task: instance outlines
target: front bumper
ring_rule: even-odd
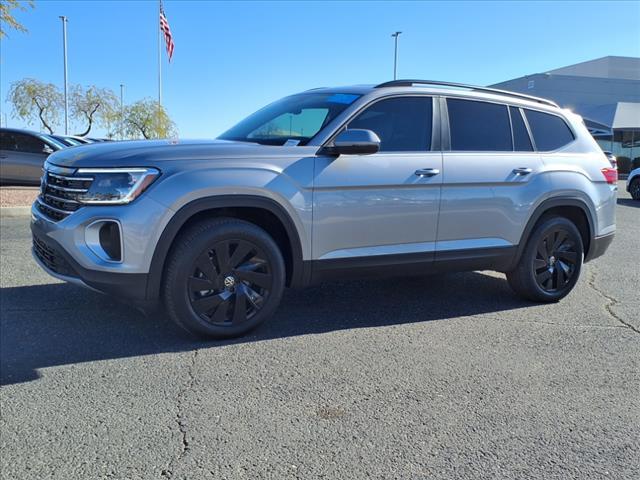
[[[46,236],[43,231],[37,224],[32,222],[31,227],[33,239],[32,254],[39,266],[52,276],[58,279],[136,302],[146,302],[146,294],[148,274],[111,272],[87,269],[83,267],[54,240]]]
[[[147,303],[147,286],[151,261],[159,237],[174,212],[148,197],[141,197],[131,204],[124,206],[88,206],[82,208],[60,221],[54,221],[46,216],[34,205],[31,210],[31,228],[33,236],[33,255],[39,265],[54,277],[139,303]],[[87,229],[98,220],[115,220],[121,225],[122,247],[122,262],[106,261],[98,255],[87,242]]]

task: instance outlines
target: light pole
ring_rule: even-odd
[[[67,72],[67,21],[68,21],[66,16],[62,16],[58,17],[62,20],[63,34],[63,50],[64,72],[64,108],[65,130],[65,135],[68,135],[68,95]]]
[[[398,41],[399,35],[403,32],[399,31],[395,31],[391,36],[394,37],[395,44],[394,53],[394,72],[393,79],[396,80],[397,78],[397,61],[398,45]]]
[[[124,88],[124,84],[120,84],[120,136],[120,140],[124,140],[124,111],[123,102]]]

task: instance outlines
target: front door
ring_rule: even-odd
[[[418,254],[422,260],[433,261],[442,177],[442,155],[440,151],[432,151],[433,99],[427,96],[399,96],[376,101],[350,121],[346,128],[368,129],[375,132],[381,140],[380,152],[370,155],[342,155],[338,157],[317,157],[314,178],[312,254],[314,260],[328,260],[354,262],[385,256],[387,260],[398,259],[397,255]]]

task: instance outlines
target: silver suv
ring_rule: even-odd
[[[134,141],[82,146],[54,153],[46,162],[41,194],[32,207],[33,254],[38,263],[53,276],[148,305],[163,304],[174,321],[193,333],[229,338],[244,333],[274,314],[286,286],[298,287],[333,278],[352,276],[424,274],[441,271],[490,269],[504,272],[515,293],[534,302],[555,302],[567,295],[577,282],[583,263],[603,254],[614,236],[617,174],[578,116],[547,100],[485,88],[441,82],[402,80],[371,86],[314,89],[276,101],[239,123],[214,141]]]

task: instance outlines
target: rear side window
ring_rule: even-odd
[[[41,140],[33,136],[24,134],[13,134],[16,142],[16,150],[20,152],[29,153],[42,153],[45,146],[45,143]]]
[[[511,130],[507,106],[491,103],[449,98],[447,102],[450,128],[451,151],[513,151],[512,145]]]
[[[14,150],[15,148],[15,142],[13,138],[9,133],[5,132],[0,132],[0,150]]]
[[[348,124],[348,129],[368,129],[376,133],[381,140],[380,151],[385,152],[416,151],[427,151],[431,149],[432,122],[432,97],[398,97],[379,101],[369,107]]]
[[[538,151],[552,151],[564,146],[573,141],[574,137],[572,132],[564,120],[559,116],[531,110],[525,109],[525,113]]]
[[[509,106],[510,110],[511,121],[513,133],[514,149],[516,151],[533,151],[533,149],[530,138],[519,108]]]

